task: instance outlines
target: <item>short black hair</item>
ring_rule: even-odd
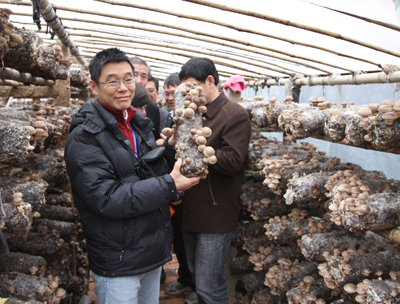
[[[150,67],[145,60],[141,59],[140,57],[134,56],[135,57],[131,57],[130,60],[133,65],[137,64],[138,65],[142,65],[146,66],[148,70],[148,75],[149,73],[148,77],[152,76],[151,75],[151,69]]]
[[[145,87],[138,83],[135,83],[136,86],[135,93],[134,97],[131,103],[132,106],[136,108],[142,107],[150,103],[151,101],[151,99],[149,94]]]
[[[126,54],[121,50],[117,48],[109,48],[99,52],[94,56],[90,62],[89,67],[91,78],[98,86],[102,67],[107,64],[110,63],[128,62],[131,66],[134,75],[134,67]]]
[[[148,83],[149,81],[153,81],[155,84],[156,90],[159,91],[159,82],[158,78],[155,77],[151,75],[150,76],[148,79]]]
[[[170,86],[179,86],[181,84],[181,80],[177,72],[171,74],[165,79],[164,84],[164,88],[166,87],[168,88]]]
[[[182,81],[188,78],[192,77],[199,81],[205,81],[208,76],[210,75],[214,77],[214,84],[218,86],[219,80],[219,76],[213,61],[204,57],[199,58],[192,58],[186,63],[182,67],[179,76],[180,80]]]

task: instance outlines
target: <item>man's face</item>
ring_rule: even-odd
[[[142,84],[140,85],[146,86],[146,85],[148,81],[149,71],[146,65],[133,64],[135,71],[134,75],[136,78],[137,79],[136,82]]]
[[[124,80],[128,79],[132,79],[134,77],[131,65],[127,62],[120,62],[118,63],[109,63],[104,65],[101,69],[101,73],[99,79],[99,84],[97,85],[94,81],[90,80],[90,87],[93,93],[98,96],[99,100],[106,105],[114,109],[119,110],[124,110],[130,107],[135,91],[135,84],[128,86],[124,85]],[[110,81],[120,81],[121,83],[118,88],[113,88],[109,87],[109,85],[105,83]]]
[[[146,88],[151,99],[151,102],[155,104],[157,103],[158,92],[155,85],[154,81],[148,81],[146,85]]]
[[[165,100],[167,104],[170,108],[172,110],[174,110],[174,97],[175,91],[177,87],[178,86],[173,86],[171,85],[167,87],[164,86],[164,94]]]

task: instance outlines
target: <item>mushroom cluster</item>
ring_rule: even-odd
[[[207,112],[206,100],[202,91],[202,87],[189,83],[183,83],[176,89],[175,96],[175,115],[173,119],[175,123],[175,134],[177,139],[176,148],[176,159],[182,159],[181,173],[187,176],[199,176],[204,179],[207,177],[209,164],[215,164],[217,161],[214,148],[207,145],[207,139],[212,135],[212,131],[209,127],[203,126],[204,119],[202,115]],[[169,128],[166,128],[161,131],[166,136],[171,135],[173,131]],[[162,144],[159,141],[158,145]]]

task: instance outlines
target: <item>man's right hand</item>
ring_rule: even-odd
[[[188,178],[182,175],[180,171],[181,166],[183,161],[179,158],[176,162],[172,171],[170,174],[174,180],[177,191],[182,191],[186,190],[199,183],[200,179],[200,177],[194,177]]]

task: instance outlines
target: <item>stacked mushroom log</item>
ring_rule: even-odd
[[[282,102],[277,103],[277,97],[272,97],[268,102],[264,102],[262,96],[257,96],[253,99],[245,99],[239,103],[243,107],[246,109],[249,114],[252,124],[252,128],[254,132],[267,131],[272,128],[276,128],[278,124],[278,118],[281,113],[285,110],[293,110],[298,108],[297,104],[292,103],[293,98],[291,96],[287,96]]]
[[[241,248],[230,262],[231,272],[242,277],[236,285],[238,293],[236,297],[237,303],[332,303],[340,299],[350,303],[398,303],[400,266],[398,245],[381,236],[383,231],[399,226],[398,216],[400,181],[386,179],[381,171],[367,171],[352,163],[343,163],[337,158],[328,157],[324,152],[316,151],[318,147],[309,143],[298,144],[279,141],[275,138],[267,138],[258,133],[253,133],[247,157],[247,168],[242,188],[241,200],[242,204],[241,221],[234,240]]]
[[[203,127],[203,113],[207,113],[206,100],[202,92],[202,87],[194,85],[190,83],[182,83],[177,88],[175,92],[175,99],[174,103],[175,115],[173,119],[175,124],[176,148],[176,159],[182,159],[181,173],[188,177],[199,176],[204,179],[208,176],[208,164],[215,164],[217,160],[214,149],[210,146],[207,146],[207,137],[211,136],[212,130],[208,127]],[[172,129],[166,128],[161,131],[167,136],[172,134]]]
[[[0,226],[10,249],[10,255],[0,255],[0,298],[9,298],[8,303],[68,303],[79,298],[87,292],[89,271],[82,231],[77,211],[74,207],[63,156],[64,143],[68,135],[71,118],[83,103],[75,101],[68,107],[55,106],[54,99],[50,98],[43,102],[37,101],[0,109],[0,195],[1,201]]]
[[[68,75],[70,62],[69,58],[63,58],[60,51],[56,52],[58,47],[54,49],[50,47],[44,47],[42,40],[35,32],[27,30],[24,28],[20,29],[16,27],[9,21],[9,17],[13,12],[6,8],[0,10],[0,59],[3,66],[15,69],[21,72],[26,72],[38,77],[42,77],[48,79],[67,79]]]
[[[400,108],[400,101],[396,103],[390,100],[386,100],[379,104],[371,104],[364,106],[347,105],[345,101],[340,108],[336,105],[325,101],[319,103],[311,99],[313,106],[301,109],[287,109],[282,111],[278,119],[279,127],[286,133],[291,135],[287,139],[293,141],[310,137],[322,138],[333,142],[337,142],[354,146],[373,149],[381,151],[391,151],[400,147]]]

